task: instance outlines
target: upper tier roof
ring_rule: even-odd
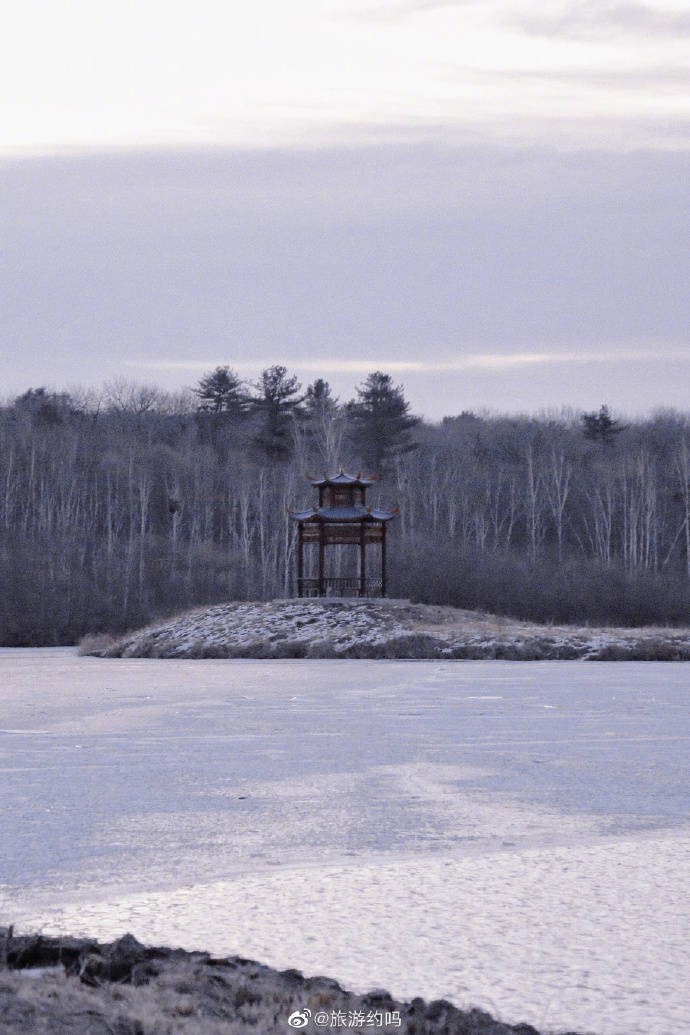
[[[315,487],[335,486],[350,485],[365,488],[374,484],[374,479],[362,479],[359,473],[355,478],[341,470],[337,475],[312,481],[311,484]]]

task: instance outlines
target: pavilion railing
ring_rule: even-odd
[[[365,578],[362,587],[362,580],[356,576],[351,577],[325,577],[321,580],[317,577],[308,577],[298,578],[298,597],[354,597],[361,596],[374,597],[381,596],[383,591],[382,578]]]

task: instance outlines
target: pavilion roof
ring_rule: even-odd
[[[385,522],[397,516],[395,511],[386,511],[373,508],[368,508],[360,505],[345,506],[322,508],[314,507],[303,511],[290,513],[291,519],[303,522],[329,522],[342,523],[368,521]]]
[[[351,485],[364,488],[368,487],[374,484],[374,479],[362,479],[360,473],[355,477],[344,472],[342,467],[338,474],[330,477],[325,477],[321,479],[314,480],[310,483],[315,487]]]

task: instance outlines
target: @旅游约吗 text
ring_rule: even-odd
[[[401,1015],[399,1011],[355,1010],[344,1011],[340,1010],[321,1010],[313,1012],[308,1008],[293,1012],[288,1019],[289,1026],[294,1029],[305,1029],[312,1022],[316,1027],[345,1028],[358,1028],[367,1027],[371,1028],[392,1026],[401,1027]]]

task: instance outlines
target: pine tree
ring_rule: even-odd
[[[244,390],[243,383],[234,371],[227,366],[219,366],[200,379],[197,387],[191,390],[200,398],[198,410],[216,414],[225,413],[232,416],[240,416],[245,411],[247,404],[247,396]]]
[[[79,413],[69,393],[51,391],[45,387],[35,388],[30,388],[14,400],[13,406],[16,411],[30,414],[35,423],[54,424],[62,424],[72,417]]]
[[[582,418],[582,429],[584,437],[591,441],[599,442],[605,445],[611,445],[615,442],[616,436],[624,429],[619,420],[613,419],[607,406],[601,405],[599,412],[583,413]]]
[[[338,400],[333,396],[329,383],[322,378],[318,378],[307,387],[305,398],[305,411],[309,418],[319,419],[334,416],[338,408]]]
[[[278,459],[287,459],[291,451],[291,425],[294,418],[302,416],[301,404],[305,397],[299,394],[301,385],[296,376],[289,376],[286,367],[279,365],[274,365],[262,371],[259,381],[253,386],[258,394],[251,401],[253,411],[258,419],[258,431],[255,441],[270,457]]]
[[[419,418],[409,414],[409,402],[405,399],[403,386],[395,386],[390,375],[375,370],[356,390],[358,398],[350,402],[348,408],[351,424],[351,437],[354,448],[366,463],[372,465],[374,474],[385,474],[395,457],[417,447],[410,435],[411,429],[419,423]]]

